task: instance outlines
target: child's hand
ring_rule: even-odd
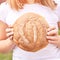
[[[47,36],[48,42],[57,46],[58,47],[60,47],[60,35],[59,37],[58,32],[55,27],[49,27],[47,31]]]
[[[12,40],[13,38],[13,27],[9,26],[6,30],[7,35],[6,33],[7,36],[7,40],[8,39]]]

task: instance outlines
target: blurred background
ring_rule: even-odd
[[[8,52],[10,53],[2,54],[0,52],[0,60],[12,60],[12,52]],[[53,0],[59,5],[60,5],[60,0]],[[0,4],[6,1],[7,0],[0,0]],[[60,35],[60,30],[59,33]]]

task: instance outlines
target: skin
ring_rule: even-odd
[[[55,45],[59,48],[60,48],[60,35],[58,35],[58,32],[55,27],[50,27],[49,29],[48,27],[47,33],[47,37],[46,37],[48,40],[48,42]]]
[[[7,1],[5,0],[0,0],[0,4],[3,2]]]

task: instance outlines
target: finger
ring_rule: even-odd
[[[11,36],[7,39],[9,40],[13,40],[13,36]]]
[[[47,41],[52,44],[57,45],[57,41],[53,41],[49,40]]]
[[[58,33],[58,31],[56,29],[48,32],[47,31],[47,35],[52,35],[50,36],[54,35],[57,35]]]
[[[8,33],[14,30],[11,28],[7,28],[6,31],[6,33]]]
[[[7,37],[13,36],[13,32],[9,32],[11,33],[7,33]]]
[[[58,40],[58,37],[56,36],[47,36],[46,38],[49,40],[54,41]]]
[[[13,28],[13,26],[11,25],[7,26],[10,28]]]
[[[48,32],[52,30],[56,29],[56,27],[54,27],[50,26],[47,30]]]

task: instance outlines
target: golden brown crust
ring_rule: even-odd
[[[13,26],[14,28],[14,35],[13,40],[16,44],[18,46],[24,50],[32,52],[39,50],[45,47],[48,43],[48,41],[46,39],[46,29],[48,28],[48,24],[47,23],[43,17],[37,14],[33,13],[27,13],[23,15],[17,19]]]

